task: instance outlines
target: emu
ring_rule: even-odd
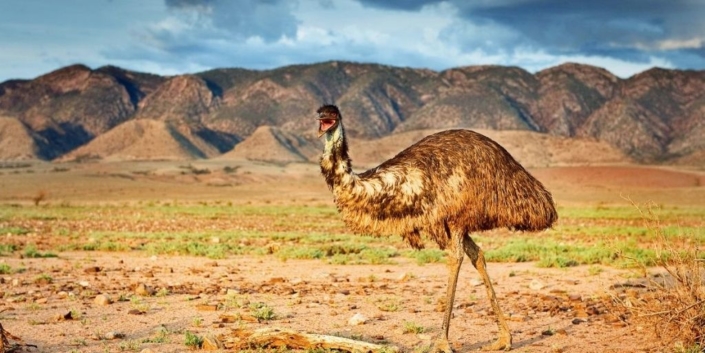
[[[483,252],[470,236],[471,233],[503,227],[523,231],[537,231],[549,228],[558,218],[552,196],[541,183],[527,172],[503,147],[483,135],[467,130],[449,130],[427,136],[377,167],[358,174],[353,172],[340,111],[336,105],[324,105],[317,110],[319,125],[319,137],[325,136],[325,145],[320,161],[321,172],[334,197],[334,201],[347,227],[356,233],[377,236],[399,235],[415,249],[424,248],[424,237],[436,242],[440,248],[447,251],[449,272],[444,315],[440,336],[434,344],[434,351],[452,352],[448,338],[449,329],[458,275],[466,254],[483,279],[499,330],[498,340],[482,349],[487,350],[510,350],[512,342],[510,330],[500,308],[487,271]]]

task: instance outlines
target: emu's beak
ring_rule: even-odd
[[[319,121],[319,125],[318,136],[319,138],[324,135],[328,131],[333,129],[338,123],[338,119],[336,119],[328,117],[323,117],[318,119]]]

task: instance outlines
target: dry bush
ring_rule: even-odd
[[[40,203],[46,199],[48,195],[46,191],[44,190],[39,190],[36,195],[32,198],[33,201],[35,206],[39,206]]]
[[[649,207],[645,212],[640,209],[650,231],[655,232],[659,240],[657,247],[657,266],[665,272],[661,275],[647,277],[648,285],[639,296],[624,297],[619,300],[628,316],[631,323],[652,330],[659,339],[663,349],[685,352],[705,352],[705,259],[699,258],[700,252],[698,245],[693,243],[677,248],[673,246],[673,242],[666,237],[657,217],[653,212],[653,208]]]

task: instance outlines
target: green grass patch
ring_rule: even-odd
[[[12,253],[17,250],[18,250],[17,246],[13,244],[0,244],[0,255],[4,255]]]
[[[10,265],[4,263],[0,263],[0,274],[9,274],[13,273],[13,271]]]
[[[44,258],[57,257],[57,255],[53,253],[49,252],[47,252],[43,253],[38,251],[35,245],[27,245],[24,250],[23,253],[24,257],[29,258]]]
[[[135,205],[90,206],[51,204],[35,206],[0,205],[0,235],[9,235],[23,243],[23,237],[31,233],[51,241],[37,242],[45,248],[28,245],[22,250],[15,245],[0,244],[0,255],[21,251],[22,255],[29,258],[57,256],[51,251],[141,251],[150,254],[188,255],[220,259],[238,255],[259,256],[273,256],[284,261],[291,259],[314,259],[336,264],[389,264],[400,256],[414,260],[419,265],[445,261],[446,254],[429,240],[425,250],[414,251],[399,237],[382,237],[360,236],[349,233],[336,209],[331,206],[234,205],[224,202],[179,203],[176,199],[165,202],[152,202]],[[653,265],[657,255],[655,246],[665,238],[669,244],[677,248],[689,245],[705,246],[705,207],[656,207],[652,212],[659,218],[658,231],[636,207],[595,205],[591,207],[559,207],[560,220],[552,230],[536,233],[526,233],[498,230],[472,235],[485,252],[488,261],[513,262],[535,261],[538,266],[563,268],[579,265],[604,265],[620,267],[632,267],[638,264]]]
[[[418,265],[424,265],[430,263],[436,263],[440,262],[445,261],[446,252],[442,250],[435,248],[426,248],[428,249],[416,250],[407,250],[402,252],[403,256],[410,258],[415,259]]]

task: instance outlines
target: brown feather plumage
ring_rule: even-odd
[[[445,222],[457,231],[473,232],[505,227],[509,229],[535,231],[549,228],[558,218],[551,195],[539,181],[533,177],[501,146],[483,135],[467,130],[448,130],[428,136],[377,167],[359,174],[353,173],[345,139],[322,156],[321,170],[334,194],[336,204],[348,226],[357,233],[373,235],[401,235],[416,249],[424,243],[418,236],[426,236],[433,240],[442,248],[446,247],[448,236],[442,231]]]
[[[320,161],[321,171],[334,196],[335,203],[348,227],[357,233],[381,236],[399,234],[416,250],[424,247],[424,236],[435,241],[441,249],[447,249],[451,269],[446,296],[446,306],[441,336],[434,349],[452,353],[448,340],[448,333],[458,275],[464,256],[468,256],[482,277],[499,327],[499,339],[487,348],[491,350],[510,349],[512,340],[510,331],[501,311],[490,279],[486,271],[483,252],[471,238],[470,233],[504,227],[515,230],[536,231],[551,227],[558,217],[551,195],[541,183],[531,175],[500,145],[484,136],[470,130],[448,130],[428,136],[377,167],[359,174],[353,173],[340,112],[336,106],[326,105],[319,108],[319,134],[325,137],[325,147]]]

